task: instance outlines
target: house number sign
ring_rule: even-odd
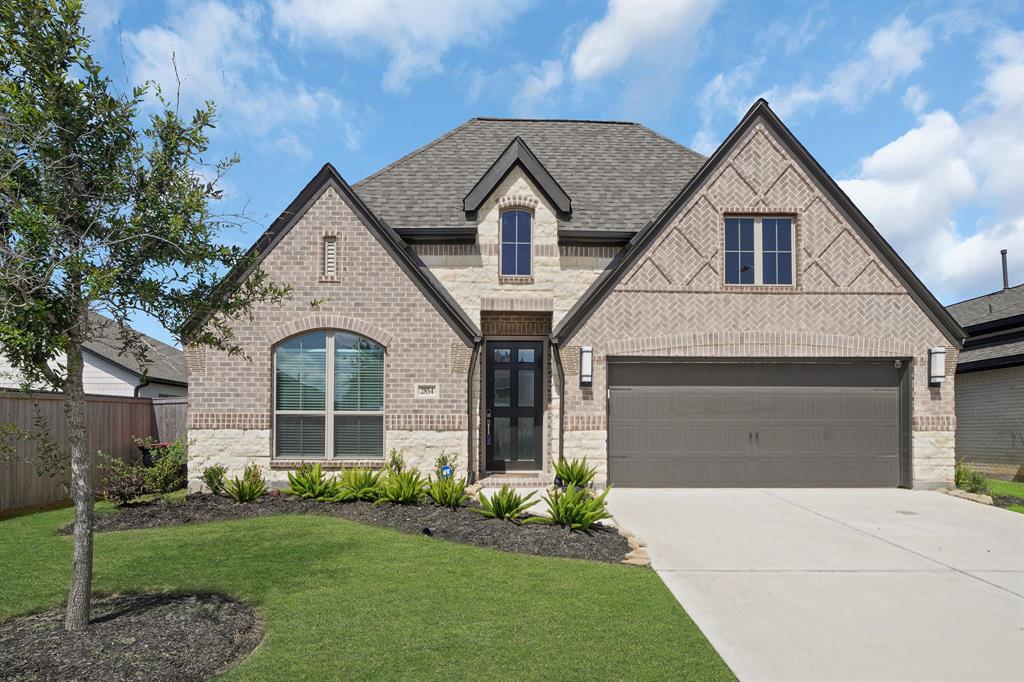
[[[439,389],[438,384],[434,383],[429,384],[415,384],[415,397],[418,399],[437,399],[439,394]]]

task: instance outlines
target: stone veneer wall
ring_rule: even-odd
[[[942,388],[929,387],[927,372],[928,347],[950,344],[818,186],[765,126],[756,123],[706,182],[573,337],[562,353],[568,366],[582,345],[594,346],[594,386],[583,390],[573,376],[566,378],[566,457],[585,455],[604,469],[607,455],[606,374],[608,356],[743,357],[912,357],[913,465],[914,486],[925,487],[948,484],[954,476],[954,381],[955,349],[947,348],[947,377]],[[786,214],[795,217],[796,282],[793,287],[747,287],[723,285],[725,214]]]
[[[385,347],[385,448],[404,448],[410,462],[427,472],[442,449],[458,454],[464,471],[467,461],[466,374],[468,370],[469,349],[333,188],[328,188],[314,200],[276,247],[268,253],[262,265],[272,279],[292,286],[292,297],[281,306],[256,305],[253,320],[234,323],[236,339],[248,357],[235,357],[213,350],[192,348],[185,350],[190,379],[189,396],[190,459],[189,466],[190,487],[197,488],[202,469],[216,462],[227,466],[230,475],[237,475],[249,460],[262,464],[270,480],[285,481],[285,471],[272,467],[272,350],[275,344],[294,335],[318,329],[347,330],[371,338]],[[323,276],[321,247],[326,236],[338,240],[337,275],[331,279]],[[414,389],[416,383],[438,384],[437,398],[417,398]],[[383,459],[365,463],[380,466]]]

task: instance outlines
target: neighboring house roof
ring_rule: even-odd
[[[517,136],[524,142],[536,159],[572,201],[572,216],[560,216],[559,227],[590,230],[639,230],[661,210],[702,165],[705,157],[636,123],[585,121],[475,118],[355,184],[354,189],[378,217],[401,232],[415,228],[455,228],[477,223],[467,218],[463,201]]]
[[[96,312],[90,312],[95,337],[82,345],[86,350],[141,377],[147,376],[150,382],[158,382],[182,385],[187,385],[187,373],[184,355],[181,350],[134,330],[149,348],[148,355],[151,362],[144,368],[133,355],[119,353],[122,349],[121,330],[116,322]]]
[[[966,372],[1012,366],[1024,364],[1024,285],[1019,285],[950,305],[948,310],[966,330],[968,336],[964,349],[958,357],[957,372]]]
[[[1024,284],[991,293],[947,306],[949,311],[961,326],[965,328],[980,324],[998,321],[1020,315],[1024,315]]]
[[[679,210],[712,174],[756,121],[761,120],[782,140],[811,176],[846,215],[859,234],[901,281],[911,296],[955,347],[961,347],[966,334],[950,314],[935,298],[849,198],[776,115],[762,97],[751,107],[741,121],[714,153],[662,210],[656,219],[635,235],[610,265],[594,282],[563,318],[552,333],[552,342],[559,343],[568,340],[613,289],[630,268],[671,222]]]
[[[470,346],[482,336],[479,329],[434,276],[423,262],[395,231],[381,221],[366,205],[331,164],[327,163],[250,248],[247,255],[248,268],[230,271],[219,286],[233,286],[243,281],[327,189],[333,187],[371,233],[463,340]],[[209,320],[211,313],[204,312],[187,321],[183,335],[187,336]]]

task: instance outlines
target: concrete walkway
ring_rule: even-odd
[[[1024,680],[1024,515],[932,492],[895,490],[667,490],[614,489],[608,499],[616,522],[648,543],[655,570],[741,680],[803,681],[854,680]]]

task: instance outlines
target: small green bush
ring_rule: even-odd
[[[988,484],[984,475],[966,463],[958,463],[955,467],[955,481],[956,487],[971,493],[980,494],[987,494],[988,490]]]
[[[406,462],[403,450],[392,448],[389,453],[388,461],[385,466],[387,472],[397,474],[405,470],[406,466]]]
[[[529,501],[535,494],[535,490],[524,497],[504,483],[501,489],[493,493],[488,499],[483,492],[479,493],[480,508],[469,507],[470,511],[481,514],[487,517],[504,520],[517,521],[525,514],[526,510],[536,504],[537,500]]]
[[[225,480],[227,469],[222,465],[217,464],[205,468],[202,473],[202,479],[212,494],[218,494],[224,491],[225,485]]]
[[[241,479],[236,477],[227,482],[225,486],[225,493],[236,502],[245,503],[254,501],[268,492],[269,487],[262,474],[262,468],[253,462],[246,466]]]
[[[554,471],[557,477],[565,488],[584,488],[589,487],[596,474],[596,468],[588,465],[585,460],[575,458],[570,461],[562,460],[555,462],[554,467]]]
[[[152,493],[167,494],[183,488],[187,485],[187,452],[184,439],[179,439],[164,447],[153,448],[150,452],[153,464],[146,469],[147,490]]]
[[[103,486],[103,494],[106,499],[120,506],[124,505],[134,499],[147,493],[145,467],[127,463],[116,457],[110,457],[100,452],[99,455],[102,460],[101,467],[104,471]]]
[[[320,463],[313,464],[303,463],[294,473],[288,472],[289,487],[285,489],[284,493],[298,496],[304,499],[325,500],[335,498],[339,492],[339,485],[335,476],[326,477]]]
[[[379,495],[375,505],[387,502],[398,504],[418,504],[427,493],[428,484],[417,469],[407,469],[397,473],[391,472],[381,482],[379,488]]]
[[[352,468],[343,471],[338,486],[338,490],[333,500],[342,502],[353,501],[376,501],[379,497],[381,472],[374,472],[367,468]]]
[[[435,458],[434,467],[434,476],[438,479],[444,478],[442,469],[446,466],[449,466],[452,471],[452,479],[457,471],[457,456],[446,451],[442,451],[440,455]]]
[[[452,477],[447,478],[429,479],[429,486],[428,493],[435,504],[453,509],[456,509],[462,506],[467,497],[466,490],[466,482],[465,478],[456,479]]]
[[[571,486],[564,491],[556,490],[543,498],[547,502],[550,518],[542,520],[566,527],[572,530],[588,530],[595,522],[612,517],[606,510],[605,499],[611,487],[598,496],[593,495],[588,489]],[[541,516],[530,520],[541,520]]]

